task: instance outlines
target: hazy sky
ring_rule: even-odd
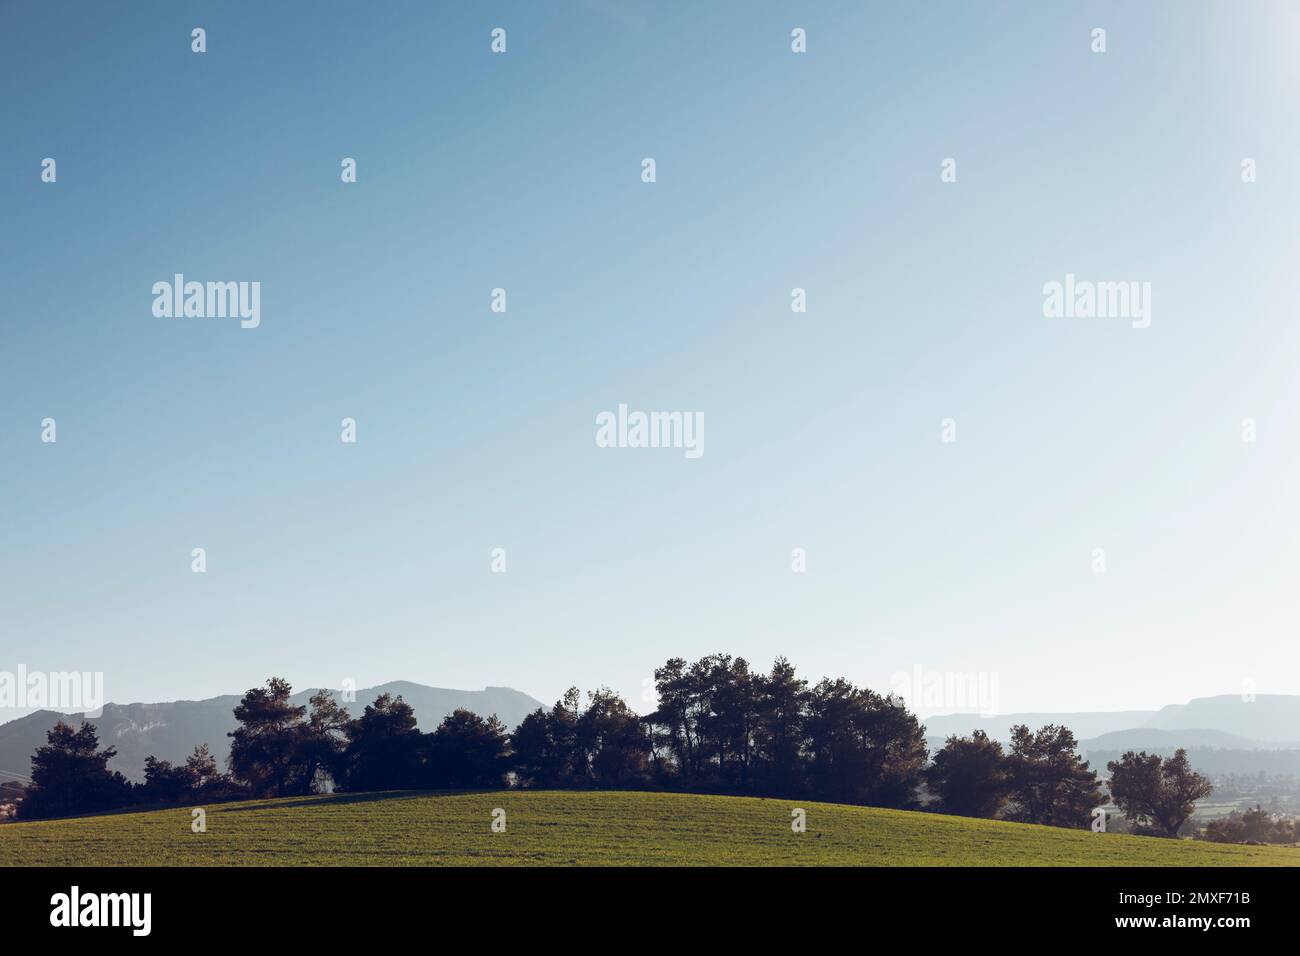
[[[0,10],[0,670],[103,670],[109,700],[166,700],[238,692],[278,673],[300,686],[406,679],[448,687],[513,686],[550,702],[568,686],[612,685],[643,710],[642,683],[665,658],[729,650],[764,668],[784,653],[810,678],[838,674],[883,691],[896,671],[996,673],[1002,711],[1148,708],[1222,692],[1300,693],[1297,360],[1300,356],[1300,8],[1294,3],[635,3],[171,3],[56,5],[4,0]],[[702,412],[705,453],[596,447],[595,415],[618,407]],[[151,286],[179,272],[194,280],[261,282],[261,323],[153,316]],[[1151,321],[1043,317],[1043,285],[1066,277],[1151,282]],[[505,27],[508,53],[492,55],[489,32]],[[492,288],[508,289],[508,312],[489,310]],[[807,29],[807,54],[790,52],[792,28]],[[342,158],[356,158],[358,182],[340,182]],[[342,418],[357,419],[358,442],[340,441]],[[207,53],[191,53],[193,27],[207,29]],[[791,312],[792,288],[807,289],[808,312]],[[791,549],[806,548],[807,573],[791,572]],[[41,443],[43,418],[57,420],[57,444]],[[193,548],[206,548],[208,572],[191,573]],[[1092,28],[1107,29],[1107,52],[1091,52]],[[507,574],[490,572],[495,547],[506,548]],[[657,182],[641,182],[642,158],[657,160]],[[57,183],[41,182],[43,158],[57,160]],[[957,160],[957,183],[940,182],[946,157]],[[957,442],[940,441],[942,419],[956,420]]]

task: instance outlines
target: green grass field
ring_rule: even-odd
[[[189,808],[0,825],[0,866],[61,865],[700,865],[1084,865],[1300,865],[1300,849],[1219,845],[1077,831],[928,814],[783,800],[652,793],[499,791],[464,793],[392,793],[307,797],[208,806],[205,833],[192,833]],[[807,810],[807,833],[791,832],[791,808]],[[491,832],[492,810],[506,810],[506,832]]]

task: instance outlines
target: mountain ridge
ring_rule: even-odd
[[[197,746],[206,742],[222,767],[229,752],[229,733],[238,726],[232,712],[242,695],[230,694],[195,700],[121,704],[105,703],[100,717],[86,718],[99,732],[101,747],[113,746],[119,751],[108,765],[133,780],[143,779],[145,757],[151,755],[174,762],[182,761]],[[492,686],[476,691],[434,687],[402,679],[355,691],[355,701],[340,701],[355,717],[380,694],[400,695],[414,710],[419,730],[430,731],[456,708],[470,709],[484,717],[495,713],[511,730],[528,714],[545,704],[510,687]],[[84,715],[40,710],[0,725],[0,779],[27,779],[32,752],[45,743],[47,733],[58,721],[79,722]],[[322,688],[309,688],[291,695],[294,705],[303,705]],[[336,689],[328,689],[338,701],[343,693]]]
[[[1078,740],[1089,740],[1120,731],[1150,730],[1220,732],[1256,743],[1277,746],[1293,745],[1300,740],[1300,695],[1255,695],[1250,698],[1228,694],[1193,699],[1184,704],[1168,704],[1158,710],[1136,710],[1105,712],[1029,712],[987,716],[972,713],[933,715],[922,720],[929,736],[945,738],[950,735],[967,736],[976,729],[983,729],[992,739],[1007,742],[1011,725],[1026,724],[1034,729],[1050,723],[1063,724],[1071,729]]]

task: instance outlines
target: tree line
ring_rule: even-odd
[[[419,731],[413,709],[399,696],[381,695],[354,718],[329,691],[318,691],[305,706],[292,704],[290,683],[278,677],[246,692],[233,711],[237,720],[224,773],[204,744],[179,765],[149,756],[141,785],[107,769],[115,749],[100,749],[93,725],[57,725],[32,758],[32,783],[18,811],[25,818],[71,815],[137,804],[167,804],[338,791],[489,788],[652,789],[761,795],[941,812],[1067,827],[1089,827],[1094,809],[1106,802],[1102,780],[1079,755],[1074,734],[1063,726],[1014,727],[1007,749],[978,730],[969,737],[952,736],[930,759],[923,726],[898,697],[860,688],[842,678],[809,683],[782,657],[766,672],[753,671],[743,658],[717,653],[693,662],[672,658],[653,674],[658,707],[641,716],[608,687],[587,693],[585,705],[574,687],[549,709],[539,708],[510,731],[497,719],[457,709],[430,732]],[[1110,794],[1126,816],[1152,831],[1174,836],[1210,785],[1191,770],[1182,751],[1169,760],[1133,752],[1110,764]]]
[[[1300,834],[1297,827],[1297,820],[1277,816],[1260,806],[1240,811],[1233,810],[1226,816],[1208,822],[1200,834],[1201,838],[1212,842],[1258,844],[1292,844],[1300,842]]]

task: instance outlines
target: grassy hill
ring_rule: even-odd
[[[659,793],[498,791],[463,793],[388,793],[291,798],[216,805],[207,808],[207,833],[191,833],[191,810],[179,809],[0,825],[0,866],[45,865],[372,865],[701,864],[968,865],[1300,865],[1300,849],[1227,846],[1077,831],[928,814],[795,801]],[[807,810],[807,833],[791,832],[791,808]],[[507,832],[491,832],[491,811],[506,810]]]

